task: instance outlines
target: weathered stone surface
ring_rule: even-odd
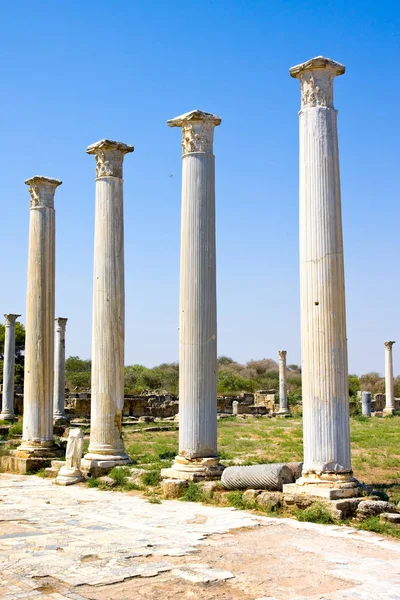
[[[275,492],[262,491],[256,498],[256,504],[266,509],[272,511],[278,509],[282,504],[283,499],[283,495]]]
[[[372,516],[380,515],[382,513],[399,513],[398,509],[391,503],[380,500],[365,500],[359,503],[356,515],[357,515],[357,518],[362,519]]]
[[[131,468],[130,470],[129,481],[137,485],[141,485],[142,483],[142,476],[147,472],[145,469],[135,468]]]
[[[189,581],[193,583],[206,584],[219,581],[223,581],[234,577],[234,575],[229,571],[213,568],[205,564],[187,564],[187,565],[172,570],[172,574],[177,577]]]
[[[380,516],[380,520],[387,522],[396,524],[400,525],[400,514],[392,513],[381,513]]]
[[[98,480],[99,482],[104,485],[111,488],[116,486],[117,484],[117,483],[112,477],[106,476],[102,476],[98,478]]]
[[[286,494],[299,494],[317,497],[325,498],[329,500],[336,500],[346,498],[358,497],[361,496],[361,491],[359,487],[355,485],[348,487],[334,487],[334,483],[330,486],[326,484],[305,484],[293,483],[289,484],[283,485],[283,492]]]
[[[161,483],[162,494],[163,498],[168,499],[173,499],[180,498],[184,493],[189,484],[187,480],[169,479],[164,479]]]
[[[315,502],[312,498],[302,494],[295,494],[283,493],[283,500],[284,506],[290,507],[295,506],[301,509],[305,509],[312,505]]]
[[[243,492],[243,497],[244,501],[251,503],[256,501],[257,497],[261,494],[261,490],[254,490],[250,489]]]
[[[247,466],[237,466],[227,467],[223,472],[221,481],[223,486],[227,489],[256,489],[274,491],[282,491],[282,486],[294,481],[294,476],[291,470],[283,463],[270,463],[268,464],[263,464]]]

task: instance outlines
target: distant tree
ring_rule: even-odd
[[[235,362],[231,357],[226,356],[222,355],[223,356],[219,356],[217,360],[218,366],[219,367],[229,365]]]
[[[90,388],[91,382],[91,359],[82,360],[77,356],[71,356],[66,359],[65,366],[65,373],[66,387],[71,388]]]
[[[14,380],[15,384],[23,384],[24,378],[24,361],[25,339],[25,329],[23,324],[19,322],[16,322],[15,331],[15,373]],[[5,336],[5,326],[0,323],[0,382],[3,383],[4,346]]]
[[[357,396],[357,392],[360,391],[360,381],[358,376],[354,374],[348,376],[349,396],[350,398],[354,398]]]
[[[234,393],[247,392],[251,392],[255,391],[256,387],[255,382],[230,372],[222,370],[218,371],[218,393],[223,394]]]
[[[300,366],[295,364],[288,365],[288,370],[289,370],[296,373],[301,374],[301,368]]]
[[[263,359],[261,360],[252,360],[248,361],[246,365],[247,367],[255,370],[258,376],[261,376],[271,371],[278,371],[278,363],[271,359]]]
[[[365,391],[370,391],[373,395],[377,393],[385,393],[385,381],[383,377],[379,373],[375,372],[369,372],[359,377],[360,386],[360,390]]]

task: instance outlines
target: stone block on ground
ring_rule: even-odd
[[[283,494],[276,492],[262,491],[256,498],[256,504],[266,510],[273,511],[281,507],[283,500]]]
[[[117,483],[112,477],[106,476],[102,476],[98,478],[98,480],[99,482],[107,487],[111,487],[109,488],[116,487]]]
[[[137,485],[141,485],[142,483],[142,476],[147,472],[145,469],[135,468],[131,468],[130,470],[130,474],[128,478],[128,481]]]
[[[335,486],[335,484],[306,484],[291,483],[283,485],[283,491],[285,494],[296,495],[305,495],[323,498],[330,500],[336,500],[361,496],[361,489],[355,484],[350,484],[349,487],[341,486],[343,487]]]
[[[164,499],[174,499],[182,497],[189,484],[187,480],[169,479],[163,479],[161,485],[162,495]]]
[[[392,503],[380,500],[365,500],[360,502],[358,506],[356,515],[359,520],[367,518],[371,516],[376,516],[382,513],[399,513],[399,510]]]
[[[250,489],[243,492],[243,500],[250,503],[252,502],[256,502],[257,497],[263,492],[260,490],[256,490]]]
[[[391,523],[400,525],[400,514],[392,513],[381,513],[380,516],[380,520]]]

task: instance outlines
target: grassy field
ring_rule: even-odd
[[[234,417],[218,420],[218,446],[222,462],[226,465],[271,462],[302,461],[302,423],[300,418],[278,419],[255,418],[239,419]],[[351,419],[351,438],[353,467],[355,476],[362,482],[373,484],[385,491],[393,502],[400,502],[400,416],[381,418],[370,418],[356,417]],[[170,431],[145,431],[150,425],[142,424],[134,426],[135,432],[124,430],[125,447],[134,464],[141,468],[155,471],[170,465],[178,450],[178,432],[174,430]]]

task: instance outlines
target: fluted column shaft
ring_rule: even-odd
[[[167,122],[171,126],[182,127],[183,135],[182,147],[183,151],[181,235],[179,363],[180,367],[179,388],[179,455],[189,460],[200,458],[217,457],[217,343],[215,225],[215,168],[213,150],[213,129],[222,121],[217,117],[197,110]]]
[[[393,369],[393,364],[392,347],[395,342],[393,341],[386,341],[385,344],[385,393],[386,399],[384,412],[387,413],[392,414],[395,408],[394,399],[394,392]]]
[[[29,187],[31,197],[30,210],[30,223],[28,263],[25,352],[23,439],[20,449],[34,451],[53,446],[53,391],[54,369],[54,321],[55,299],[55,223],[54,196],[56,187],[62,183],[58,180],[42,177],[34,177],[25,182]]]
[[[133,151],[133,147],[109,140],[103,140],[87,148],[87,152],[96,156],[96,200],[94,256],[92,353],[91,396],[91,425],[89,450],[86,459],[116,462],[128,462],[122,438],[122,416],[124,397],[124,320],[125,304],[124,281],[124,243],[122,166],[125,153]]]
[[[14,382],[15,360],[15,325],[16,319],[21,315],[11,314],[5,314],[5,332],[4,351],[3,374],[2,412],[1,410],[0,419],[11,420],[15,419],[14,406]]]
[[[60,317],[56,319],[56,341],[55,364],[54,393],[54,420],[61,419],[66,419],[65,408],[65,333],[67,321],[68,319]]]
[[[300,79],[302,94],[302,106],[300,115],[300,272],[301,306],[302,378],[304,445],[303,478],[330,480],[336,475],[343,477],[351,474],[346,326],[343,248],[337,125],[337,113],[333,105],[333,81],[335,76],[344,73],[344,66],[323,57],[319,57],[289,70],[292,76]]]
[[[287,352],[283,350],[278,352],[279,358],[279,413],[288,413],[287,394],[287,379],[286,360]]]

